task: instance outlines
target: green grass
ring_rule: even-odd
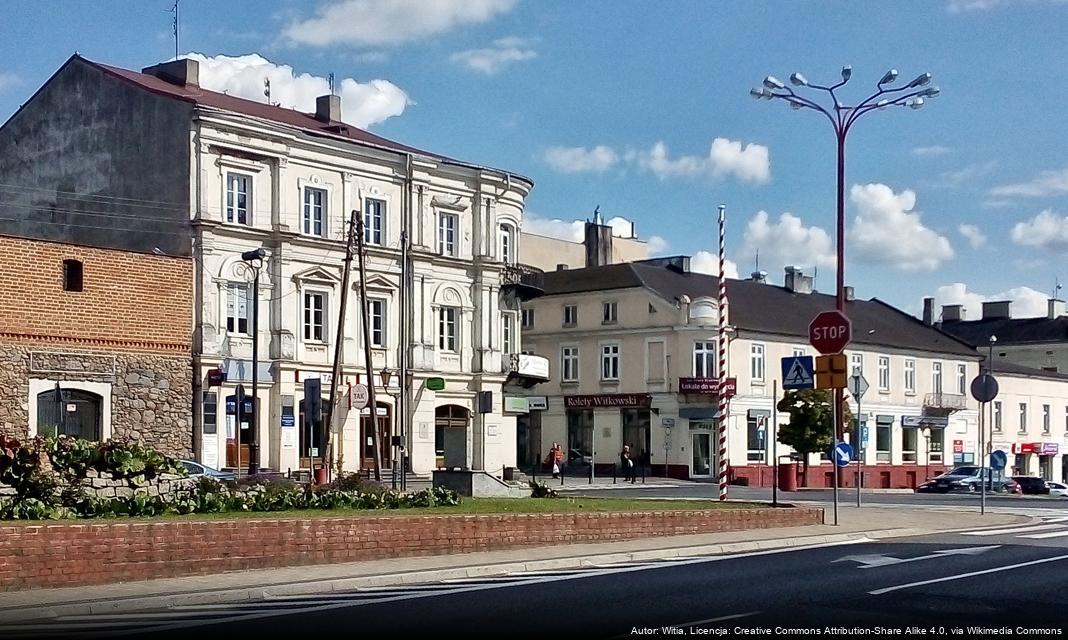
[[[302,510],[268,512],[231,512],[215,514],[166,515],[157,517],[129,518],[72,519],[41,521],[2,521],[0,526],[18,525],[127,523],[163,520],[170,521],[178,520],[195,521],[226,519],[320,518],[355,517],[381,517],[423,515],[518,513],[562,513],[676,510],[740,509],[768,506],[760,503],[722,502],[711,500],[659,500],[616,498],[583,498],[560,497],[554,498],[465,498],[460,505],[438,507],[370,510],[366,509]]]

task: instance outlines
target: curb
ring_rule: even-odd
[[[528,561],[524,561],[344,578],[335,578],[233,589],[185,592],[90,601],[0,609],[0,623],[39,621],[65,616],[110,613],[126,613],[179,606],[266,601],[278,596],[311,595],[379,587],[402,586],[456,579],[501,576],[513,573],[582,568],[605,564],[663,560],[681,557],[714,555],[850,542],[871,539],[904,537],[943,532],[935,530],[904,528],[717,544]]]

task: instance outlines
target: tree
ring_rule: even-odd
[[[790,414],[789,423],[781,426],[778,431],[778,441],[793,448],[797,453],[802,454],[803,464],[803,485],[807,486],[807,474],[809,466],[809,454],[828,451],[835,441],[832,423],[833,391],[822,389],[787,390],[777,406],[778,411]],[[845,431],[851,431],[852,415],[847,404],[843,398],[842,422]]]

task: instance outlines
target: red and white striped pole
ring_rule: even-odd
[[[727,381],[727,349],[728,303],[726,287],[725,264],[725,205],[719,205],[719,302],[718,306],[719,316],[718,338],[719,342],[719,367],[718,408],[719,412],[718,435],[719,442],[718,453],[719,499],[726,500],[728,496],[727,418],[728,414]]]

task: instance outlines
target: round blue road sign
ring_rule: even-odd
[[[852,448],[848,443],[840,442],[835,445],[833,452],[833,460],[838,467],[845,467],[851,462],[853,454]]]
[[[1004,469],[1007,464],[1007,454],[1002,450],[995,450],[990,455],[990,465],[992,469]]]

